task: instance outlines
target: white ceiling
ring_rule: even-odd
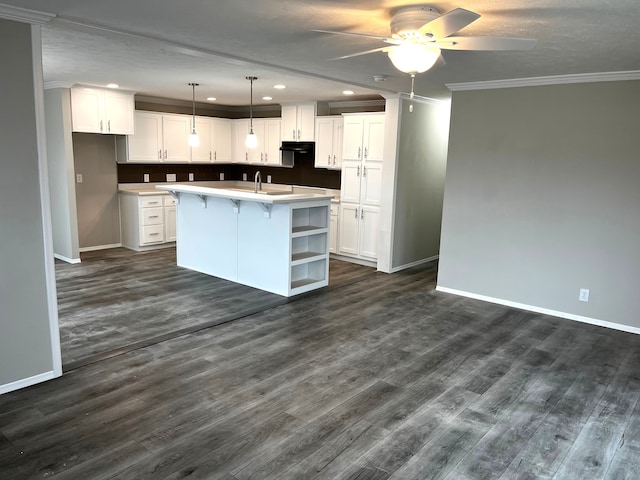
[[[410,87],[409,77],[395,70],[384,53],[378,53],[342,60],[329,59],[381,46],[376,40],[315,33],[312,29],[344,30],[388,36],[390,11],[401,6],[426,3],[446,12],[459,6],[480,13],[482,17],[461,31],[459,35],[489,35],[536,38],[539,42],[533,50],[521,52],[479,52],[443,51],[446,65],[440,65],[416,78],[416,94],[441,99],[449,94],[445,84],[559,75],[640,70],[640,0],[482,0],[451,2],[429,2],[405,0],[107,0],[2,0],[4,4],[58,15],[43,28],[43,46],[45,81],[102,85],[112,82],[143,95],[191,101],[191,90],[187,82],[198,82],[197,100],[204,102],[207,96],[215,96],[221,105],[247,105],[249,94],[248,75],[258,76],[254,86],[254,98],[257,104],[313,100],[333,101],[376,98],[379,93],[407,92]],[[377,83],[372,78],[377,74],[389,76],[384,83]],[[349,88],[357,94],[347,98],[340,93]],[[283,92],[272,88],[278,82],[288,86]],[[259,100],[264,94],[274,97],[270,102]]]

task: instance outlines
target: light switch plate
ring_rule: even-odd
[[[83,183],[83,175],[81,174],[76,174],[76,181],[78,184]]]
[[[221,172],[219,175],[219,177],[220,181],[224,181],[224,173]]]
[[[149,175],[148,173],[144,173],[143,176],[143,182],[148,183],[150,180]]]
[[[176,174],[166,174],[166,181],[169,182],[175,182],[176,180]]]
[[[267,175],[267,183],[271,183],[272,180],[271,175]]]
[[[194,173],[189,173],[188,176],[188,181],[194,181]]]
[[[243,181],[247,181],[247,173],[243,173],[242,176]]]

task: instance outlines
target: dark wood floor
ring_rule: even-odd
[[[291,300],[281,296],[182,268],[176,266],[176,249],[170,248],[142,253],[121,248],[82,253],[81,264],[56,263],[56,278],[63,367],[67,370],[197,330],[230,321],[286,303]],[[330,263],[330,286],[335,287],[355,281],[364,276],[375,274],[375,269],[333,260]]]
[[[380,479],[637,479],[640,460],[640,337],[615,331],[435,292],[435,265],[431,264],[391,275],[364,275],[357,281],[257,312],[243,318],[157,343],[75,369],[55,380],[0,397],[0,479],[54,478],[68,479]]]

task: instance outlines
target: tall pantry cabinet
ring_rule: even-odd
[[[343,148],[339,237],[338,242],[338,254],[360,258],[365,260],[376,261],[378,256],[378,237],[381,195],[384,133],[384,113],[360,113],[358,114],[344,114],[344,137]]]

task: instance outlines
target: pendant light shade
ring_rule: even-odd
[[[395,67],[402,72],[415,75],[426,71],[433,67],[440,55],[440,49],[427,45],[415,43],[406,43],[390,48],[388,52],[388,56]]]
[[[249,132],[246,137],[245,146],[250,149],[255,149],[258,145],[258,141],[257,137],[253,131],[252,118],[252,109],[253,87],[253,81],[258,79],[254,76],[247,76],[246,79],[250,81],[251,86],[250,95],[250,128]]]
[[[197,83],[190,83],[187,85],[192,86],[192,106],[193,110],[192,121],[192,129],[188,139],[188,145],[191,147],[198,147],[200,144],[200,140],[195,128],[195,87],[200,85]]]

